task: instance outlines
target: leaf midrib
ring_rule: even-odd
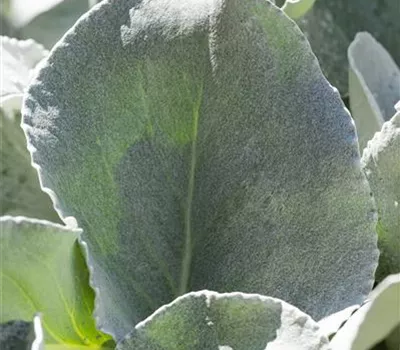
[[[188,284],[190,276],[190,270],[192,258],[192,250],[193,244],[192,240],[191,219],[192,207],[194,188],[196,165],[196,157],[198,133],[199,112],[202,100],[203,90],[202,84],[199,89],[198,97],[194,104],[192,117],[193,115],[192,141],[189,179],[188,183],[186,204],[184,214],[184,236],[185,242],[182,263],[180,284],[179,286],[178,295],[182,295],[186,293],[188,289]]]

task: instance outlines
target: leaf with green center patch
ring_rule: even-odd
[[[346,307],[362,302],[371,289],[377,261],[376,215],[368,184],[360,167],[357,141],[353,123],[338,94],[322,75],[318,63],[297,26],[278,8],[266,1],[164,0],[111,0],[100,3],[67,34],[43,65],[25,98],[24,111],[24,128],[43,183],[64,218],[75,217],[87,245],[94,285],[98,288],[96,314],[100,328],[120,339],[137,323],[165,304],[188,291],[207,288],[221,292],[239,291],[279,297],[302,309],[317,320]]]
[[[378,206],[379,220],[377,228],[378,234],[378,244],[381,252],[378,269],[376,275],[378,282],[388,275],[400,272],[400,167],[400,109],[392,118],[392,119],[383,124],[382,130],[375,135],[364,151],[362,159],[362,166],[366,174]]]
[[[348,61],[346,55],[348,47],[358,32],[365,31],[372,33],[377,40],[387,49],[396,62],[400,66],[400,51],[399,38],[400,34],[399,5],[399,0],[318,0],[307,14],[297,21],[309,40],[312,48],[319,60],[323,71],[333,85],[337,87],[342,95],[346,96],[348,92]]]
[[[348,50],[348,56],[350,65],[349,80],[350,106],[352,114],[356,124],[360,147],[362,151],[366,146],[368,141],[373,137],[376,132],[381,130],[383,123],[391,118],[395,112],[394,105],[400,98],[400,70],[387,51],[368,33],[358,33]]]
[[[370,300],[352,315],[346,323],[333,338],[331,342],[331,346],[333,350],[362,350],[369,349],[380,341],[386,338],[400,323],[399,301],[400,295],[400,274],[388,276],[370,295]]]
[[[15,319],[28,321],[35,312],[41,312],[43,316],[43,324],[46,345],[62,346],[66,349],[78,346],[89,346],[93,348],[100,348],[102,343],[110,338],[96,330],[92,316],[94,299],[94,294],[88,284],[88,274],[83,257],[77,244],[78,232],[49,222],[20,217],[14,218],[5,216],[0,218],[0,255],[1,259],[0,270],[1,305],[0,322],[7,322]]]
[[[308,350],[325,350],[329,349],[328,340],[319,329],[318,324],[307,315],[291,305],[278,299],[256,295],[237,293],[220,294],[208,291],[201,291],[187,294],[178,298],[170,304],[163,306],[147,319],[139,323],[117,346],[117,350],[205,350],[249,350],[263,350],[267,348],[271,350],[287,349]]]
[[[1,54],[0,66],[1,72],[0,107],[4,109],[7,114],[11,114],[15,111],[19,112],[21,108],[23,92],[29,83],[32,71],[41,60],[48,55],[48,51],[41,45],[32,40],[19,40],[3,36],[0,36]]]
[[[0,157],[0,172],[1,176],[0,185],[0,215],[21,215],[59,222],[60,220],[48,195],[42,191],[36,170],[31,166],[31,158],[29,152],[26,148],[26,140],[19,124],[20,117],[18,115],[13,118],[5,116],[0,109],[0,134],[1,138]]]

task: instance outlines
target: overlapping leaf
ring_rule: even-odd
[[[0,172],[1,176],[0,187],[0,215],[21,215],[59,222],[60,218],[54,209],[53,205],[48,195],[41,190],[37,172],[32,166],[30,155],[26,147],[26,140],[20,125],[20,120],[19,116],[7,116],[0,110],[0,134],[1,138],[0,157]]]
[[[135,328],[118,346],[117,350],[154,350],[158,349],[169,350],[226,350],[230,349],[241,350],[274,350],[285,349],[308,350],[320,350],[329,349],[328,340],[320,330],[316,322],[307,315],[294,307],[278,299],[260,296],[237,293],[220,294],[208,291],[190,293],[180,297],[170,304],[161,308],[147,319],[140,323]]]
[[[18,27],[22,27],[23,26],[40,14],[49,10],[53,7],[57,6],[61,2],[65,0],[36,0],[33,2],[31,2],[28,7],[26,0],[11,0],[9,6],[9,16],[14,24]],[[67,0],[65,1],[71,1]]]
[[[400,323],[399,300],[400,302],[400,274],[388,276],[371,294],[370,300],[355,313],[350,318],[334,337],[331,342],[332,350],[362,350],[369,349],[390,334]],[[396,343],[397,349],[400,343]],[[396,348],[389,348],[394,350]]]
[[[362,301],[371,288],[377,257],[375,226],[376,215],[369,187],[361,170],[354,127],[338,95],[322,75],[317,62],[300,30],[281,11],[268,2],[228,0],[164,1],[106,0],[76,25],[55,49],[29,89],[24,106],[24,127],[43,183],[52,194],[63,217],[75,217],[84,234],[93,271],[93,283],[98,288],[96,313],[99,326],[119,339],[156,309],[190,290],[211,289],[221,292],[240,291],[274,296],[289,302],[318,319]]]
[[[400,45],[398,45],[400,33],[399,8],[399,0],[318,0],[307,14],[299,20],[299,24],[309,39],[313,50],[316,54],[323,70],[332,84],[338,88],[342,95],[347,95],[348,89],[348,63],[346,55],[347,49],[357,32],[366,31],[372,34],[389,52],[396,62],[400,66]]]
[[[20,34],[22,38],[33,38],[44,45],[46,48],[51,49],[54,45],[77,20],[82,15],[89,9],[89,5],[88,0],[67,0],[57,1],[53,0],[53,2],[57,2],[57,4],[46,11],[36,16],[30,21],[20,28]]]
[[[293,19],[300,18],[303,16],[311,9],[315,2],[315,0],[286,0],[283,6],[282,5],[282,10],[291,18]]]
[[[368,33],[358,33],[348,50],[348,56],[350,65],[349,80],[350,106],[352,114],[356,124],[360,147],[360,150],[363,150],[376,132],[381,130],[383,123],[391,118],[395,113],[394,105],[400,98],[400,70],[387,51]]]
[[[0,36],[1,54],[0,66],[1,72],[0,107],[4,109],[9,114],[15,111],[19,112],[21,107],[24,90],[29,83],[33,70],[42,59],[47,56],[48,52],[43,46],[32,40],[20,40],[3,36]]]
[[[94,297],[93,293],[88,284],[88,272],[76,241],[78,236],[78,232],[69,230],[61,226],[47,222],[19,217],[1,217],[0,222],[0,287],[2,300],[0,318],[0,322],[19,320],[29,321],[34,313],[39,312],[43,313],[43,326],[45,333],[45,343],[51,345],[62,345],[66,349],[79,346],[88,346],[100,348],[102,343],[110,338],[96,330],[92,316]]]
[[[385,122],[380,132],[376,133],[373,139],[368,143],[368,147],[364,151],[362,159],[362,165],[366,174],[378,206],[379,216],[379,221],[377,226],[379,238],[379,247],[381,252],[377,274],[377,279],[381,280],[388,275],[400,272],[400,167],[400,110],[389,121]]]

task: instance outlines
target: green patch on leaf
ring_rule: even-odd
[[[220,294],[208,291],[188,293],[168,305],[163,306],[147,319],[139,323],[117,346],[117,350],[154,350],[158,349],[169,350],[202,350],[206,349],[219,350],[229,349],[240,350],[289,349],[306,350],[318,350],[329,349],[328,340],[320,330],[316,322],[295,307],[280,300],[268,297],[238,293]]]
[[[211,289],[221,292],[239,291],[276,296],[300,308],[318,320],[332,313],[362,302],[371,289],[377,261],[376,214],[369,187],[359,164],[359,155],[354,126],[337,93],[325,79],[307,42],[297,26],[279,9],[267,1],[249,0],[143,1],[139,7],[136,0],[104,0],[77,23],[52,52],[27,92],[23,109],[24,125],[34,162],[40,169],[40,180],[49,190],[62,217],[75,217],[87,248],[94,286],[98,288],[96,314],[100,328],[119,340],[138,323],[160,307],[191,290]]]

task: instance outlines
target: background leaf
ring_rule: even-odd
[[[26,140],[20,125],[20,115],[17,115],[13,118],[7,117],[0,109],[0,134],[1,138],[0,157],[0,215],[22,215],[60,222],[60,218],[54,209],[53,205],[48,195],[42,191],[36,170],[32,167],[30,154],[26,147]]]
[[[400,322],[399,304],[400,288],[400,274],[388,276],[371,294],[370,300],[355,313],[350,318],[346,323],[333,338],[331,342],[332,350],[362,350],[369,349],[390,334]],[[399,342],[396,346],[400,346]]]
[[[189,293],[162,307],[147,319],[137,325],[134,330],[118,345],[117,350],[154,350],[158,349],[169,350],[222,350],[226,349],[245,350],[263,350],[267,348],[273,350],[283,349],[312,350],[329,349],[328,340],[319,329],[318,325],[310,317],[294,307],[278,299],[261,296],[238,293],[220,294],[208,291]]]
[[[87,0],[63,0],[55,6],[35,17],[29,22],[20,28],[20,34],[22,38],[32,38],[43,44],[46,48],[51,49],[54,45],[78,19],[83,14],[90,8]]]
[[[323,71],[331,83],[338,88],[342,95],[347,95],[348,89],[348,63],[346,55],[348,47],[356,34],[362,31],[366,31],[372,34],[388,51],[400,66],[400,45],[398,45],[398,39],[400,35],[399,6],[399,0],[317,0],[310,11],[303,17],[298,22],[310,42],[312,48],[319,60]]]
[[[0,288],[2,292],[2,306],[0,316],[0,322],[6,322],[17,319],[26,321],[37,311],[43,313],[43,323],[46,344],[57,344],[62,345],[66,348],[85,345],[94,348],[100,348],[101,344],[110,338],[96,330],[92,316],[94,299],[94,295],[88,284],[88,274],[83,257],[77,244],[78,232],[70,230],[62,226],[43,221],[18,217],[0,217],[0,224]]]
[[[377,261],[376,232],[376,215],[368,184],[359,165],[358,145],[353,124],[337,93],[322,75],[317,62],[299,29],[281,11],[268,2],[230,0],[219,6],[213,1],[182,2],[161,0],[144,2],[138,8],[136,1],[120,0],[103,2],[80,21],[53,51],[26,95],[24,110],[24,126],[34,161],[40,168],[40,175],[63,217],[75,217],[87,245],[94,285],[98,288],[96,313],[101,329],[120,338],[156,309],[188,291],[209,288],[219,292],[240,291],[274,296],[290,302],[318,320],[332,313],[361,302],[371,289]]]
[[[366,147],[367,143],[382,126],[384,122],[388,120],[393,116],[395,111],[394,106],[396,102],[400,100],[400,70],[387,51],[368,33],[358,33],[356,37],[349,47],[348,52],[348,56],[350,65],[349,78],[350,108],[356,124],[360,147],[360,151]]]
[[[377,229],[379,238],[378,243],[381,253],[376,277],[378,281],[382,280],[387,275],[400,272],[400,162],[400,111],[393,116],[393,118],[384,124],[381,131],[375,134],[374,138],[368,143],[368,147],[364,151],[362,159],[362,165],[366,174],[378,206],[379,218]]]
[[[39,0],[35,0],[34,2],[30,2],[28,7],[26,0],[9,0],[9,16],[16,27],[21,27],[26,24],[34,18],[42,13],[47,11],[54,7],[64,0]],[[71,0],[65,0],[66,2]]]
[[[312,7],[314,4],[316,0],[286,0],[282,8],[282,9],[290,18],[295,19],[300,18],[306,14]]]
[[[0,100],[0,107],[10,114],[14,111],[19,112],[21,107],[23,94],[25,89],[29,83],[32,73],[32,71],[41,60],[48,55],[48,51],[41,45],[32,40],[20,40],[3,36],[0,36],[0,41],[2,56],[0,63],[0,68],[2,73],[1,77]]]

